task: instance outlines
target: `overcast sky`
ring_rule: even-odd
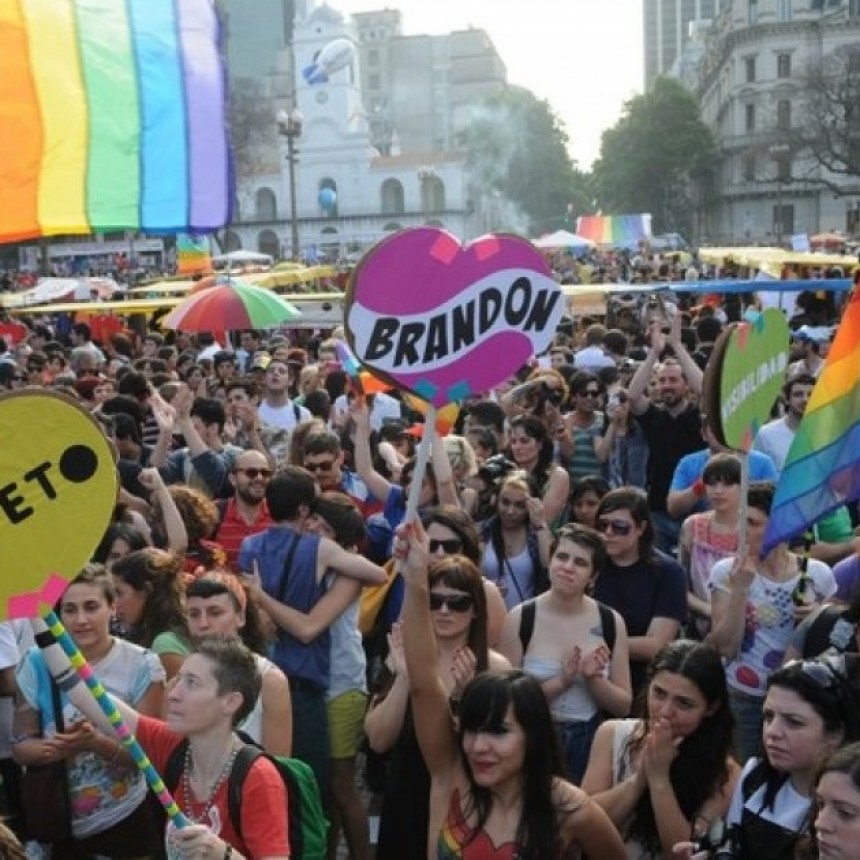
[[[585,170],[599,154],[601,132],[615,123],[625,101],[643,90],[642,0],[391,0],[387,3],[370,0],[329,0],[330,5],[345,13],[397,7],[403,12],[403,31],[406,35],[443,33],[472,26],[486,30],[507,67],[509,83],[526,86],[541,98],[546,99],[565,124],[571,140],[570,153]]]

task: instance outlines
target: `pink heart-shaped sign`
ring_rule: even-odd
[[[353,272],[347,290],[345,314],[346,336],[358,360],[377,375],[439,407],[486,390],[505,381],[534,355],[547,349],[562,315],[564,303],[560,287],[552,277],[545,260],[529,241],[514,235],[493,233],[464,246],[455,236],[439,228],[421,227],[395,233],[368,252]]]

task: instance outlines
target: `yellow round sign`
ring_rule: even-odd
[[[88,413],[63,395],[25,390],[0,397],[0,604],[5,618],[37,615],[41,604],[54,604],[68,581],[88,562],[109,524],[117,499],[118,481],[112,448],[102,431]]]

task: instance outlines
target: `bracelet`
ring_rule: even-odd
[[[231,857],[233,852],[233,848],[230,844],[225,842],[225,847],[223,855],[222,860],[229,860]]]
[[[700,477],[692,484],[691,488],[695,495],[699,497],[703,495],[705,491],[705,487],[704,480]]]

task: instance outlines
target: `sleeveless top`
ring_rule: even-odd
[[[690,562],[688,576],[688,584],[691,592],[703,601],[710,602],[710,590],[708,586],[710,572],[715,562],[733,555],[737,552],[738,538],[737,532],[722,533],[713,531],[711,527],[712,517],[710,512],[690,514],[691,531]],[[693,612],[691,622],[702,641],[710,630],[710,619],[697,615]]]
[[[498,585],[508,610],[536,596],[536,573],[532,556],[526,544],[521,552],[515,556],[505,558],[501,564],[491,541],[485,544],[484,554],[481,566],[483,574]]]
[[[558,722],[585,721],[590,720],[599,710],[582,676],[578,674],[574,680],[573,684],[550,701],[550,708],[553,719]],[[535,657],[526,655],[523,659],[523,670],[541,683],[559,675],[561,670],[561,661]]]
[[[437,860],[517,860],[517,844],[513,841],[504,843],[500,846],[496,847],[487,833],[481,830],[473,836],[472,830],[463,817],[459,791],[454,789],[449,805],[448,814],[439,835],[437,851]]]
[[[262,691],[257,698],[253,708],[241,724],[237,727],[252,738],[255,742],[261,746],[263,745],[263,716]],[[254,657],[257,668],[260,674],[262,678],[274,665],[271,661],[261,655],[255,654]]]

